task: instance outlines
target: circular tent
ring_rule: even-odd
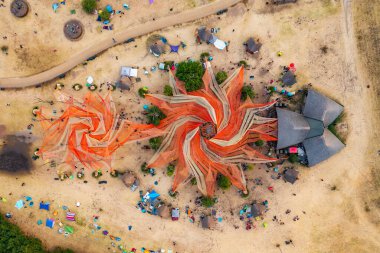
[[[26,16],[29,10],[29,6],[27,2],[24,0],[14,0],[11,4],[11,13],[15,16],[20,18]]]
[[[79,40],[83,34],[84,32],[83,26],[81,22],[77,20],[70,20],[64,24],[64,33],[67,39],[72,40]]]

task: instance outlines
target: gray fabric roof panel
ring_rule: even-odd
[[[285,86],[291,86],[297,82],[296,79],[296,78],[293,72],[289,70],[285,72],[282,78],[282,81]]]
[[[294,184],[298,178],[298,176],[299,172],[296,170],[291,168],[284,170],[284,174],[283,176],[286,181],[292,183],[290,184]]]
[[[207,42],[209,41],[212,35],[211,32],[210,32],[203,27],[204,28],[199,28],[198,31],[198,35],[201,40]]]
[[[253,38],[249,38],[249,39],[246,43],[247,50],[252,53],[254,53],[260,50],[260,49],[262,45],[260,43],[256,43]]]
[[[300,143],[305,139],[309,132],[310,128],[309,124],[301,114],[284,109],[276,108],[277,115],[278,121],[278,134],[277,149],[281,149]]]
[[[321,94],[312,89],[308,89],[308,94],[305,101],[305,105],[303,111],[304,116],[314,119],[319,120],[323,122],[325,127],[329,125],[341,114],[343,110],[343,106]]]
[[[324,134],[321,136],[311,138],[304,141],[303,143],[306,153],[308,160],[308,164],[310,167],[315,165],[325,160],[334,155],[344,148],[345,146],[338,138],[327,129],[325,129]]]
[[[306,139],[322,135],[324,131],[324,125],[322,121],[317,120],[310,118],[305,117],[305,119],[308,123],[310,127],[310,130],[307,136],[306,135]]]

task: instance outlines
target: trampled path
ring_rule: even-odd
[[[179,13],[161,18],[155,21],[148,22],[136,26],[123,29],[119,32],[110,34],[107,38],[98,42],[83,50],[72,55],[62,63],[47,70],[33,75],[28,76],[4,78],[0,78],[0,88],[22,88],[37,85],[53,79],[67,72],[76,66],[82,63],[89,58],[129,39],[137,37],[168,27],[196,20],[214,14],[218,11],[229,7],[241,1],[242,0],[219,0],[212,3]]]

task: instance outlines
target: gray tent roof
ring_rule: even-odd
[[[163,52],[164,54],[165,50],[164,47],[158,44],[154,44],[150,46],[150,50],[152,54],[156,55],[154,56],[160,56]]]
[[[206,28],[204,27],[198,29],[198,35],[200,39],[201,40],[205,42],[209,42],[209,39],[210,41],[212,35],[210,31],[206,30]]]
[[[257,203],[253,203],[255,204],[252,204],[251,209],[251,213],[254,218],[255,218],[262,215],[262,210],[258,204]]]
[[[201,217],[201,222],[202,228],[208,229],[213,228],[213,227],[215,224],[215,222],[212,217],[208,216],[203,216],[205,217]]]
[[[291,111],[279,108],[276,108],[277,115],[278,121],[278,134],[277,149],[285,148],[286,147],[297,144],[303,141],[309,133],[310,127],[308,123],[302,115]]]
[[[210,39],[209,37],[208,43],[213,44],[214,44],[214,43],[218,38],[213,34],[211,34]]]
[[[282,78],[282,81],[285,86],[291,86],[297,82],[296,79],[296,78],[293,72],[289,70],[285,72]]]
[[[342,106],[329,98],[319,93],[312,89],[308,89],[308,94],[306,98],[305,105],[303,111],[304,116],[318,120],[323,121],[325,128],[329,125],[341,114],[343,110],[343,106]]]
[[[284,170],[284,178],[286,181],[292,183],[290,184],[294,184],[295,182],[298,178],[298,174],[300,173],[296,170],[291,168]]]
[[[337,153],[346,146],[333,134],[326,128],[322,136],[315,137],[308,139],[303,142],[308,160],[308,166],[312,166],[325,160]]]
[[[251,52],[249,53],[254,53],[260,50],[260,49],[262,45],[260,43],[256,43],[253,38],[249,38],[247,42],[246,43],[246,47],[247,51]]]

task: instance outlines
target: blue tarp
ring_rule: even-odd
[[[153,190],[149,193],[149,197],[151,201],[155,200],[156,198],[160,196],[160,194],[159,194]]]
[[[180,45],[174,46],[176,45],[170,45],[171,52],[173,52],[178,53],[178,52]]]
[[[54,3],[52,6],[54,12],[56,12],[59,7],[59,4],[58,3]]]
[[[55,221],[52,219],[46,219],[46,226],[50,228],[53,228],[54,226]]]
[[[109,5],[107,5],[106,8],[107,12],[112,13],[113,11],[112,7]]]
[[[45,203],[41,202],[40,205],[39,209],[43,209],[49,211],[50,207],[50,204],[49,203]]]
[[[15,205],[15,206],[17,209],[21,209],[24,205],[24,201],[22,200],[18,200]]]

